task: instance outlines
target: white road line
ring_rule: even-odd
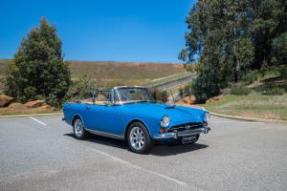
[[[131,163],[117,157],[111,155],[105,152],[92,148],[89,148],[93,151],[97,153],[105,156],[115,161],[123,164],[131,168],[137,169],[150,174],[155,175],[162,178],[173,182],[183,187],[186,187],[187,185],[188,184],[179,180],[165,175],[151,170],[145,169],[144,168]]]
[[[29,118],[38,123],[44,126],[47,126],[47,124],[33,117],[29,117]]]

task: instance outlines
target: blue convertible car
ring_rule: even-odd
[[[210,129],[208,126],[208,112],[204,109],[157,103],[152,98],[147,88],[136,86],[131,87],[124,86],[112,88],[106,95],[97,95],[97,100],[95,94],[91,100],[75,103],[66,103],[63,108],[64,116],[64,120],[73,127],[73,131],[76,138],[83,139],[89,133],[117,139],[126,140],[131,151],[138,153],[143,153],[148,151],[151,147],[154,141],[168,142],[177,141],[184,143],[195,143],[198,139],[201,133],[207,134]]]

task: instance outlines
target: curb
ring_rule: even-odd
[[[255,122],[266,122],[281,123],[287,123],[287,120],[277,120],[269,119],[255,118],[251,118],[239,116],[235,116],[231,115],[221,114],[213,112],[209,112],[210,114],[214,116],[226,118],[231,119],[244,121]]]
[[[62,112],[55,112],[53,113],[48,113],[32,114],[27,114],[11,115],[4,115],[0,116],[0,119],[8,118],[23,117],[39,116],[52,116],[57,115],[55,116],[60,115],[62,115]]]

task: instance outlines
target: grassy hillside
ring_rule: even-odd
[[[86,74],[95,79],[153,79],[162,77],[177,73],[183,72],[184,70],[183,66],[179,64],[149,63],[135,63],[113,62],[87,62],[71,61],[67,61],[71,69],[72,74],[72,78],[78,78]]]
[[[232,95],[227,95],[223,97],[218,101],[208,103],[203,106],[211,111],[218,113],[246,117],[270,119],[287,120],[287,95],[275,95],[271,96],[256,94],[246,95],[248,96]]]
[[[230,92],[226,93],[222,96],[218,97],[218,99],[214,98],[210,99],[207,103],[202,106],[206,107],[209,110],[214,112],[219,113],[230,115],[235,115],[245,117],[283,120],[287,120],[287,77],[285,71],[287,71],[287,68],[283,66],[280,67],[272,68],[266,71],[254,71],[246,76],[245,80],[241,82],[240,86],[236,86],[229,88]]]
[[[123,62],[93,62],[71,61],[67,61],[71,71],[71,79],[75,81],[87,74],[90,78],[95,80],[99,86],[127,85],[138,85],[147,83],[154,79],[165,77],[170,75],[184,72],[185,70],[181,64],[163,63],[145,63]],[[6,76],[7,67],[8,63],[12,60],[0,60],[0,78]]]

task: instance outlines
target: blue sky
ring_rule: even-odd
[[[42,16],[46,17],[50,23],[54,24],[63,43],[63,52],[65,60],[116,61],[135,61],[142,62],[146,61],[163,62],[178,62],[178,54],[185,42],[184,35],[187,30],[185,22],[186,17],[195,0],[89,0],[45,0],[47,1],[33,0],[18,1],[14,0],[1,0],[0,5],[0,58],[12,58],[17,49],[22,39],[33,27],[38,25],[39,21]]]

